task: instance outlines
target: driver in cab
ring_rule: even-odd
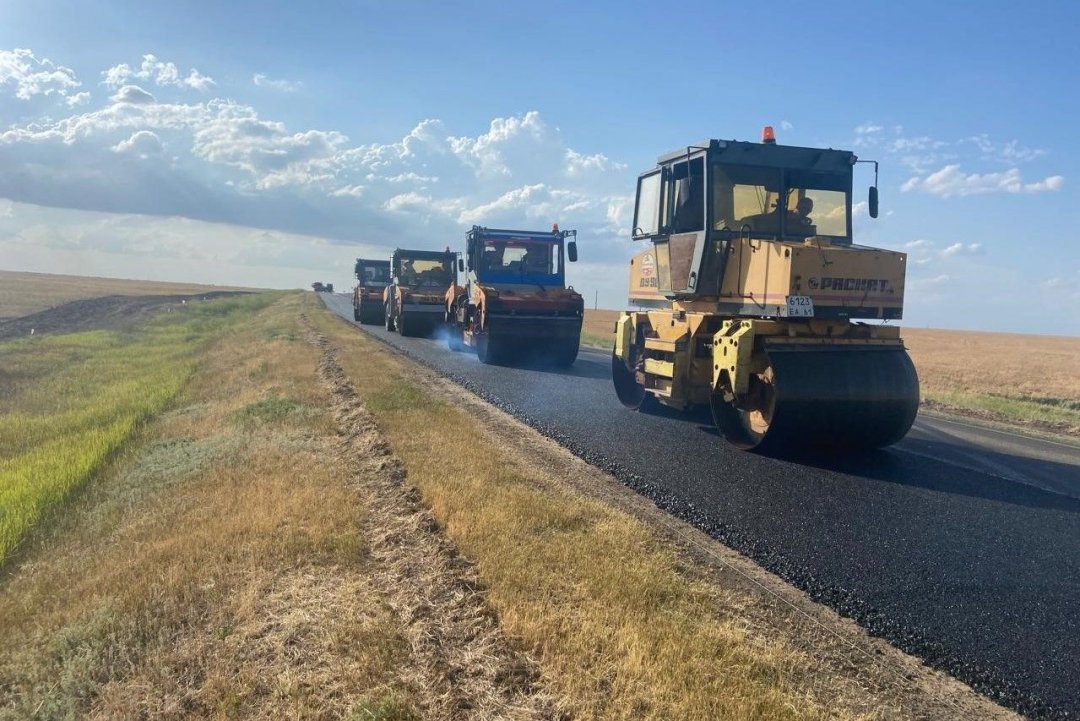
[[[809,197],[804,196],[799,199],[794,210],[789,210],[787,214],[787,234],[806,236],[815,234],[815,229],[810,214],[813,210],[814,204],[813,200]]]

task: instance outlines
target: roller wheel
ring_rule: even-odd
[[[503,356],[503,348],[499,342],[491,340],[488,334],[484,333],[477,340],[477,355],[480,361],[485,364],[498,364],[502,362]]]
[[[644,386],[638,383],[634,373],[627,369],[623,360],[613,353],[611,361],[613,382],[617,397],[624,406],[633,410],[646,410],[653,401],[652,396],[646,392]]]
[[[556,366],[563,367],[569,367],[575,362],[579,349],[579,344],[577,339],[562,342],[556,349],[553,357],[553,361]]]
[[[354,317],[354,321],[359,322],[361,322],[362,318],[360,310],[355,306],[354,307],[354,311],[353,315]]]
[[[711,404],[715,424],[729,442],[741,449],[768,452],[796,449],[807,450],[863,449],[887,446],[902,439],[913,423],[919,403],[918,379],[913,364],[905,351],[896,349],[866,350],[828,349],[771,349],[768,354],[769,365],[764,371],[751,377],[748,394],[737,402],[730,394],[719,393],[713,396]]]
[[[415,335],[414,323],[412,321],[404,311],[402,311],[396,320],[397,329],[400,335],[404,337]]]
[[[711,403],[714,422],[729,443],[741,449],[746,450],[757,448],[763,444],[771,427],[776,407],[776,390],[772,366],[763,373],[751,376],[747,395],[739,407],[735,405],[733,397],[718,393],[713,395]]]
[[[463,341],[463,332],[455,323],[447,323],[445,327],[446,331],[447,344],[449,349],[454,352],[462,352],[465,348]]]
[[[384,320],[385,330],[390,332],[395,330],[395,325],[392,313],[391,307],[388,303],[385,307]]]

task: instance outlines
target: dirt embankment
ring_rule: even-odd
[[[110,296],[72,301],[53,308],[17,318],[0,322],[0,341],[32,335],[55,333],[69,333],[93,330],[132,328],[142,323],[150,316],[159,312],[180,311],[188,304],[224,297],[244,294],[244,291],[216,291],[194,295]]]
[[[338,362],[336,351],[326,338],[312,329],[305,316],[309,341],[323,352],[317,373],[331,393],[333,414],[341,431],[341,455],[370,499],[371,552],[377,562],[375,584],[390,596],[390,602],[404,625],[412,650],[412,666],[404,672],[426,719],[552,719],[561,717],[548,697],[533,684],[538,675],[528,659],[508,643],[485,599],[483,586],[473,566],[457,552],[453,544],[441,533],[438,522],[422,502],[417,491],[406,484],[406,470],[380,432],[373,416],[366,410]]]

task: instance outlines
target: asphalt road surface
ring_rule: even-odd
[[[696,525],[884,638],[968,683],[989,696],[1034,718],[1080,718],[1080,447],[980,428],[960,421],[919,418],[907,438],[893,447],[854,456],[778,459],[732,450],[715,432],[710,419],[662,411],[650,414],[628,411],[618,403],[611,385],[609,355],[584,349],[571,369],[483,366],[472,353],[451,353],[441,341],[398,337],[375,325],[361,328],[504,408],[593,464],[606,469],[668,511]],[[351,299],[323,294],[327,306],[351,321]]]

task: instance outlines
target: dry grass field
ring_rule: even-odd
[[[1080,338],[981,332],[904,328],[902,334],[918,371],[924,404],[932,408],[1072,435],[1080,435]],[[616,311],[587,311],[583,331],[583,341],[597,347],[611,347]]]
[[[247,290],[239,287],[85,277],[6,271],[0,269],[0,321],[41,311],[73,300],[114,295],[138,296],[166,294],[170,295],[191,294],[225,290]]]
[[[628,490],[453,386],[419,369],[324,310],[312,294],[295,293],[247,304],[212,341],[195,347],[196,360],[169,402],[139,422],[128,439],[74,492],[37,521],[0,569],[0,719],[130,718],[455,720],[460,719],[794,719],[1013,718],[1010,714],[865,635],[774,580],[708,572],[647,516],[663,516]],[[778,605],[758,584],[771,585],[834,630],[828,632]],[[718,547],[727,565],[751,564]],[[874,650],[852,653],[852,639]],[[30,348],[26,338],[0,346]],[[83,361],[100,351],[83,344]],[[30,393],[33,378],[18,381]]]

